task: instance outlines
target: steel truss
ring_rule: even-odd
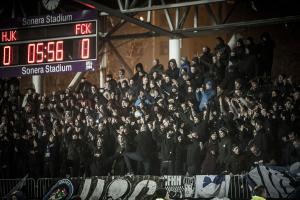
[[[120,23],[112,28],[105,37],[100,38],[104,41],[141,38],[165,36],[172,38],[180,38],[201,36],[216,31],[225,31],[235,30],[252,26],[258,26],[294,22],[300,21],[300,15],[275,18],[264,19],[234,22],[228,22],[233,13],[239,5],[248,1],[239,0],[231,1],[231,7],[227,13],[223,13],[223,5],[227,3],[225,0],[201,0],[176,3],[166,4],[165,0],[158,0],[159,5],[153,5],[154,0],[118,0],[119,9],[114,9],[92,0],[75,0],[75,1],[106,13],[111,16],[115,16],[121,19]],[[149,32],[129,34],[112,34],[115,32],[127,22],[129,22],[149,30]],[[151,24],[151,13],[155,10],[163,10],[168,26],[168,30]],[[212,23],[211,25],[201,25],[199,18],[199,7],[204,5],[207,15]],[[189,28],[183,28],[187,17],[191,10],[193,10],[193,27]],[[134,17],[136,15],[141,12],[147,12],[147,19],[145,22]],[[211,4],[217,4],[217,14],[211,9]],[[142,2],[145,7],[135,7],[138,3]],[[170,10],[175,8],[175,14],[171,17]]]

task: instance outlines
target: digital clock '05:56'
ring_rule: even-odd
[[[24,48],[26,48],[26,62],[27,64],[31,64],[49,62],[63,61],[65,53],[64,52],[64,40],[58,40],[56,41],[52,41],[32,43],[28,43]],[[11,66],[14,61],[15,56],[14,53],[14,46],[12,45],[1,46],[2,50],[2,62],[1,64],[5,66]],[[83,38],[78,41],[78,47],[80,51],[79,53],[80,55],[80,59],[89,59],[90,57],[90,38]]]

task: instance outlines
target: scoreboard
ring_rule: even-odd
[[[94,70],[96,65],[97,55],[97,16],[95,11],[88,10],[75,13],[50,15],[18,19],[0,23],[0,77],[10,77],[28,75],[32,75],[65,72],[74,72],[90,70]]]

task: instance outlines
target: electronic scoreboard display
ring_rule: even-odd
[[[0,24],[0,77],[7,77],[53,73],[64,72],[74,72],[90,70],[94,70],[97,58],[97,16],[95,11],[82,11],[78,13],[61,14],[41,16],[12,20],[9,22]]]

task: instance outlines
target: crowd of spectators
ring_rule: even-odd
[[[63,91],[54,91],[50,94],[38,94],[30,87],[25,94],[21,94],[18,78],[1,79],[0,90],[0,178],[13,178],[22,177],[28,173],[33,178],[45,177],[88,176],[123,175],[127,174],[172,175],[218,174],[223,173],[241,174],[260,164],[286,166],[300,160],[299,115],[300,104],[299,85],[294,84],[292,76],[281,75],[271,79],[274,43],[268,34],[263,34],[259,43],[255,44],[253,38],[239,39],[232,50],[219,36],[215,48],[203,47],[201,56],[192,58],[191,62],[184,56],[178,64],[173,58],[169,61],[166,68],[156,58],[153,62],[153,66],[147,74],[141,63],[137,63],[134,76],[127,78],[125,70],[120,69],[117,79],[107,73],[105,88],[99,88],[83,78],[76,88],[69,88]]]

